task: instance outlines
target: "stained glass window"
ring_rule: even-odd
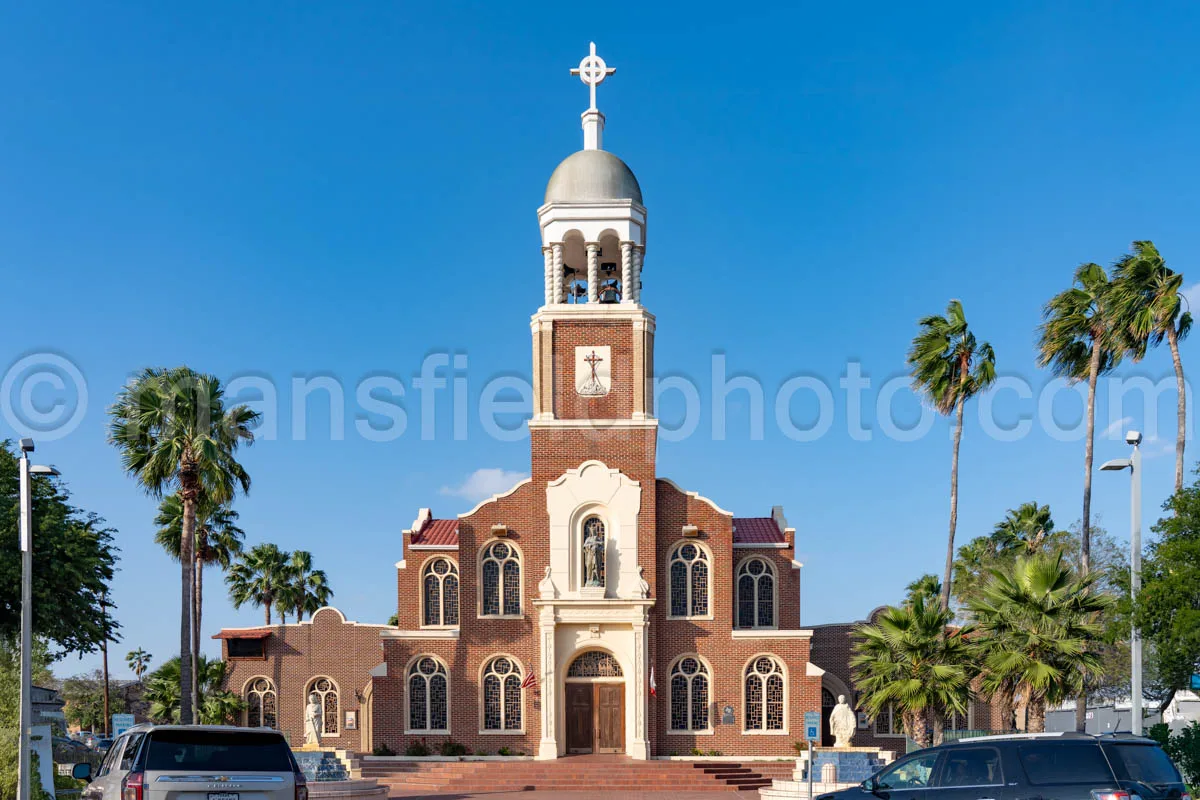
[[[514,615],[521,615],[520,557],[515,547],[503,541],[495,541],[485,546],[482,557],[481,580],[481,616]]]
[[[581,654],[569,667],[567,677],[622,677],[623,673],[615,658],[608,652],[593,650]]]
[[[742,628],[775,628],[775,578],[773,569],[768,562],[760,558],[755,557],[745,560],[738,569],[737,592],[737,627]]]
[[[310,682],[309,686],[305,693],[305,706],[311,694],[317,694],[323,712],[322,717],[322,735],[338,735],[339,726],[338,699],[337,689],[329,679],[323,677],[319,677]]]
[[[672,552],[670,559],[670,598],[671,616],[681,617],[706,615],[708,610],[708,554],[702,547],[690,542],[686,542],[677,546]]]
[[[252,680],[248,683],[245,692],[245,699],[247,703],[247,725],[251,727],[260,727],[277,728],[277,696],[273,682],[263,676]]]
[[[779,661],[772,656],[760,656],[752,661],[746,668],[745,677],[745,731],[786,731],[785,696],[783,671]]]
[[[696,656],[684,656],[678,660],[672,668],[670,685],[671,731],[704,731],[709,729],[709,707],[708,692],[709,680],[707,666]]]
[[[414,661],[409,669],[408,682],[408,708],[409,730],[424,732],[448,731],[448,688],[446,670],[443,664],[432,656],[423,656]]]
[[[423,624],[427,626],[453,626],[458,624],[458,568],[451,560],[441,557],[437,557],[427,562],[424,568],[423,589]]]
[[[510,658],[502,656],[493,659],[486,667],[483,682],[483,729],[516,731],[522,729],[522,678],[520,666]]]

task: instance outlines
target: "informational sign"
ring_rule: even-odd
[[[357,711],[345,711],[345,723],[344,728],[347,730],[356,730],[357,726]]]
[[[857,714],[857,729],[862,730],[866,730],[870,728],[870,721],[866,712],[860,710]]]
[[[804,720],[805,740],[813,742],[818,742],[820,737],[821,717],[820,712],[809,711],[804,713]]]
[[[722,709],[722,716],[721,723],[724,725],[735,725],[734,709],[732,705],[725,705]]]
[[[123,734],[135,724],[135,719],[133,714],[123,713],[125,714],[112,714],[112,735],[114,738]]]
[[[1190,681],[1190,688],[1194,691],[1200,691],[1200,674],[1192,674]]]

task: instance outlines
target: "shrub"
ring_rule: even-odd
[[[421,757],[430,755],[430,750],[424,739],[420,739],[409,744],[405,751],[405,756],[416,757]]]
[[[704,751],[697,748],[693,748],[691,751],[691,756],[704,756]]]
[[[371,753],[376,756],[392,756],[396,755],[395,751],[385,744],[376,744]]]
[[[716,750],[711,750],[706,754],[711,757],[719,757],[723,755],[722,751]]]
[[[469,752],[465,746],[450,739],[448,739],[442,743],[440,750],[440,755],[448,757],[460,757],[465,755]]]
[[[488,756],[489,754],[486,750],[482,749],[475,751],[475,756]]]
[[[497,752],[497,755],[502,756],[511,756],[512,754],[511,750],[506,746],[501,746]]]
[[[1168,740],[1164,746],[1164,750],[1181,772],[1186,782],[1195,787],[1200,781],[1200,723],[1192,722],[1177,733],[1170,735]]]

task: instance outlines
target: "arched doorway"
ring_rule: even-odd
[[[836,701],[832,693],[829,689],[823,687],[821,691],[821,745],[824,747],[832,747],[834,743],[834,739],[831,732],[830,723],[832,711],[836,704]]]
[[[567,670],[565,684],[566,749],[568,754],[591,753],[623,753],[625,749],[625,689],[623,673],[619,664],[611,654],[602,650],[589,650],[577,655]]]

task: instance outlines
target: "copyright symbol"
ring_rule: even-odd
[[[78,427],[86,413],[88,394],[85,379],[78,367],[68,359],[55,353],[34,353],[21,358],[8,368],[0,385],[0,415],[11,428],[20,434],[36,436],[43,441],[52,441],[65,437]]]

